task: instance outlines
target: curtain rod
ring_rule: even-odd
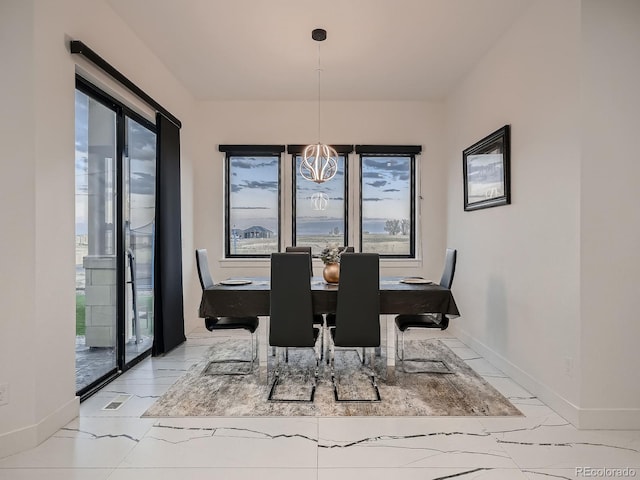
[[[98,67],[133,93],[168,119],[180,129],[182,125],[180,120],[173,115],[161,105],[104,59],[82,42],[78,40],[70,40],[70,53],[81,55]]]

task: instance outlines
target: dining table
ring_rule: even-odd
[[[400,314],[441,313],[452,319],[460,315],[451,290],[434,283],[414,278],[385,276],[380,278],[380,314]],[[199,317],[242,316],[268,316],[270,312],[270,277],[243,277],[224,280],[203,291],[199,311]],[[312,277],[310,283],[314,313],[322,314],[336,312],[339,284],[329,284],[321,277]]]
[[[381,330],[387,353],[387,366],[395,365],[395,333],[394,322],[388,322],[386,315],[397,314],[443,313],[450,318],[457,318],[460,314],[451,290],[436,283],[416,277],[381,276],[379,295],[381,321]],[[198,315],[203,318],[229,316],[233,317],[246,316],[268,317],[270,313],[270,277],[240,277],[226,279],[203,291]],[[331,313],[336,311],[339,284],[329,284],[321,277],[311,277],[310,283],[314,313],[319,314]],[[268,330],[266,322],[260,322],[260,343],[267,344]],[[266,348],[261,348],[259,352],[260,364],[266,365],[268,352]]]

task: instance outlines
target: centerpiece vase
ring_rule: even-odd
[[[328,263],[324,266],[323,273],[323,277],[327,283],[338,283],[339,281],[340,267],[339,263]]]

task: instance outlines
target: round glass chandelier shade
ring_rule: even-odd
[[[304,150],[300,167],[300,174],[307,180],[320,184],[331,179],[336,175],[338,167],[338,153],[332,146],[319,143],[307,146]]]

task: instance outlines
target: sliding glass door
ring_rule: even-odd
[[[153,276],[156,179],[156,134],[128,116],[125,120],[126,143],[125,148],[123,184],[124,188],[124,227],[128,287],[126,291],[127,315],[125,333],[126,344],[125,361],[130,361],[151,348],[153,339]]]
[[[96,381],[116,371],[117,363],[116,338],[117,334],[116,262],[116,238],[114,230],[116,223],[116,111],[77,90],[75,103],[76,111],[75,199],[76,215],[76,390],[81,391]]]
[[[155,213],[155,186],[156,148],[154,126],[84,81],[78,78],[76,93],[76,149],[75,162],[76,184],[75,193],[76,203],[76,389],[81,398],[149,352],[153,341],[153,256]]]

